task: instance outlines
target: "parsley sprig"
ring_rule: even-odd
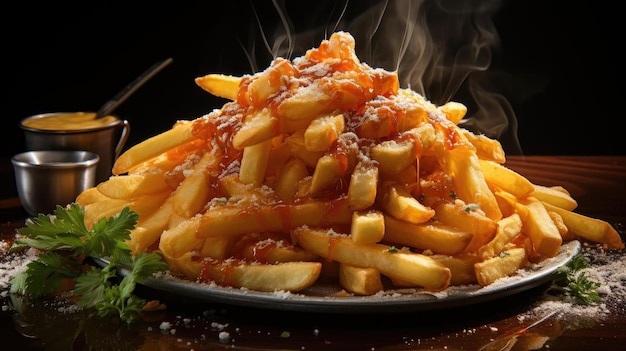
[[[566,295],[573,297],[576,303],[588,305],[601,299],[597,289],[602,285],[600,283],[590,280],[583,269],[590,267],[589,263],[585,257],[581,254],[577,254],[565,265],[561,267],[557,270],[557,276],[554,282]]]
[[[134,256],[125,241],[130,239],[130,232],[136,225],[139,215],[127,207],[115,216],[100,219],[89,230],[84,223],[84,208],[77,204],[73,203],[66,207],[57,206],[53,216],[41,214],[27,221],[24,227],[16,231],[24,237],[17,238],[10,251],[15,251],[29,247],[40,250],[37,258],[28,264],[26,270],[11,278],[11,291],[33,297],[41,297],[61,292],[63,281],[68,280],[76,282],[72,294],[78,297],[77,305],[84,308],[94,308],[101,317],[116,315],[130,324],[140,313],[145,301],[133,294],[136,284],[142,282],[157,272],[166,270],[167,266],[158,252],[140,253]],[[85,264],[86,257],[107,259],[108,263],[105,267],[101,268]],[[128,267],[130,273],[123,278],[119,284],[115,284],[116,271],[119,266]]]

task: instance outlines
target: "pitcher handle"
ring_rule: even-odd
[[[115,158],[113,159],[117,159],[120,155],[122,151],[129,136],[130,130],[130,125],[128,121],[127,120],[123,120],[122,122],[123,124],[119,141],[118,142],[115,149]]]

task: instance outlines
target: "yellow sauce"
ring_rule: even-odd
[[[64,113],[44,115],[26,119],[22,122],[22,126],[33,129],[50,130],[76,130],[98,128],[109,124],[119,119],[117,117],[111,116],[95,119],[96,113],[90,113],[78,112],[76,113]]]

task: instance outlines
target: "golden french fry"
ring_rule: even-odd
[[[467,108],[464,104],[457,102],[451,101],[439,106],[439,110],[445,113],[446,118],[455,124],[459,124],[459,123],[467,113]]]
[[[247,93],[250,103],[254,106],[258,106],[265,105],[268,99],[274,94],[278,93],[288,77],[295,75],[296,71],[291,62],[283,58],[276,58],[267,69],[253,76],[247,88]]]
[[[198,258],[197,254],[188,251],[184,256],[173,258],[165,256],[167,262],[173,272],[182,274],[187,277],[195,277],[194,280],[200,278],[205,282],[212,282],[220,285],[266,292],[287,291],[297,292],[314,284],[320,274],[322,265],[320,262],[286,262],[274,264],[267,264],[249,263],[244,261],[238,262]]]
[[[568,211],[564,209],[547,203],[543,203],[546,209],[558,213],[561,217],[568,230],[587,240],[598,243],[605,244],[609,247],[615,249],[624,249],[624,244],[618,232],[607,222],[597,219],[588,217],[574,212]]]
[[[347,196],[351,208],[356,211],[366,209],[370,207],[375,203],[378,185],[378,168],[372,162],[360,161],[356,166],[351,175]]]
[[[319,261],[318,256],[292,244],[288,234],[272,233],[248,233],[241,236],[232,248],[231,255],[245,260],[249,262],[253,262],[268,263],[272,264],[281,262],[300,261]],[[206,238],[209,240],[214,238]],[[216,237],[221,239],[223,237]]]
[[[159,208],[151,214],[145,217],[140,217],[135,228],[130,231],[130,238],[127,243],[134,254],[141,252],[144,252],[158,242],[164,230],[168,227],[172,214],[172,197],[170,196]]]
[[[119,175],[127,172],[132,168],[141,163],[157,156],[169,150],[193,140],[196,136],[193,132],[193,128],[194,122],[190,121],[178,121],[172,129],[147,139],[133,146],[124,152],[118,157],[113,166],[112,171],[113,175]]]
[[[96,187],[92,187],[85,190],[78,195],[75,200],[76,203],[82,206],[85,206],[92,203],[109,199],[111,198],[103,194]]]
[[[404,245],[423,250],[429,250],[437,254],[455,255],[463,252],[472,239],[473,234],[436,222],[431,223],[429,222],[416,224],[396,219],[385,214],[385,232],[384,241],[388,243]]]
[[[292,156],[301,160],[309,167],[315,168],[318,161],[324,154],[324,152],[316,151],[310,151],[306,149],[304,139],[304,130],[298,131],[288,136],[285,140],[285,142]]]
[[[446,170],[446,174],[452,175],[458,197],[467,204],[477,204],[484,213],[490,218],[495,221],[501,219],[502,215],[497,202],[486,181],[481,168],[480,161],[472,148],[459,146],[446,152],[440,148],[437,151],[439,157]]]
[[[504,151],[499,141],[495,139],[492,139],[484,135],[480,134],[475,134],[468,130],[461,128],[459,128],[460,131],[464,136],[476,149],[476,153],[478,157],[482,160],[488,160],[500,164],[504,164],[506,160]]]
[[[199,253],[200,256],[204,258],[209,258],[221,260],[227,259],[228,257],[232,255],[232,251],[235,246],[240,239],[240,238],[236,236],[223,237],[211,237],[205,238]],[[193,277],[198,275],[190,275],[187,277]]]
[[[465,249],[466,252],[473,252],[483,245],[492,240],[496,234],[498,223],[475,210],[472,205],[462,205],[447,203],[440,203],[435,209],[437,219],[442,223],[458,228],[461,230],[472,234],[472,239]]]
[[[105,181],[100,183],[96,186],[99,192],[110,198],[121,199],[127,199],[153,193],[158,193],[172,190],[167,182],[164,174],[156,173],[148,173],[144,174],[134,174],[114,176]]]
[[[203,238],[215,236],[236,236],[253,232],[270,231],[287,232],[293,228],[305,225],[316,226],[350,225],[352,218],[352,213],[345,199],[329,201],[312,201],[287,205],[270,205],[256,204],[247,209],[234,205],[222,206],[207,210],[203,215],[192,217],[190,221],[198,222],[199,228],[194,232],[196,237]]]
[[[233,76],[220,74],[209,74],[204,76],[195,78],[195,83],[201,88],[215,96],[225,98],[233,101],[237,100],[237,95],[241,78]]]
[[[516,172],[504,166],[492,161],[486,160],[479,160],[481,169],[486,181],[488,183],[512,194],[518,198],[524,198],[532,194],[535,190],[535,186],[527,179]]]
[[[352,218],[350,234],[353,241],[360,244],[370,244],[379,242],[384,238],[385,231],[384,214],[378,211],[373,210],[366,212],[354,212]]]
[[[305,131],[304,136],[305,148],[310,151],[325,151],[329,149],[337,139],[340,134],[344,131],[345,125],[343,114],[335,114],[333,115],[323,116],[313,119]]]
[[[277,118],[273,115],[269,109],[265,108],[252,114],[250,114],[245,118],[242,126],[234,136],[232,141],[234,149],[242,150],[247,146],[254,145],[272,138],[278,135],[277,125],[278,123]]]
[[[318,193],[335,184],[343,174],[345,171],[342,161],[333,155],[324,155],[318,160],[312,177],[311,188],[310,190],[312,194]]]
[[[149,215],[157,209],[170,194],[169,192],[161,192],[144,195],[131,199],[122,199],[108,198],[104,200],[92,203],[85,206],[85,223],[90,226],[97,221],[102,218],[110,217],[120,212],[124,207],[128,207],[137,213],[140,217]]]
[[[314,284],[320,274],[322,264],[319,262],[306,262],[302,261],[294,262],[285,262],[274,264],[248,264],[244,262],[240,264],[233,264],[232,262],[226,261],[227,262],[204,263],[203,278],[221,285],[225,285],[240,288],[246,288],[251,290],[271,292],[280,291],[289,291],[298,292]]]
[[[288,201],[293,200],[298,190],[298,183],[306,177],[309,176],[309,172],[304,162],[299,159],[293,159],[284,166],[277,179],[275,190],[278,197],[283,201]]]
[[[435,210],[422,204],[410,194],[409,190],[399,184],[391,182],[386,182],[382,187],[381,205],[386,212],[387,213],[397,219],[413,223],[422,223],[431,219],[435,214]]]
[[[523,224],[519,215],[515,213],[498,221],[498,228],[495,237],[490,241],[478,249],[478,256],[483,260],[493,257],[500,253],[505,247],[509,243],[518,235],[521,233]]]
[[[430,257],[451,270],[451,278],[450,285],[459,285],[472,284],[477,282],[474,265],[480,261],[479,257],[474,254],[461,254],[452,256],[448,255],[435,254]]]
[[[530,197],[520,202],[520,206],[522,206],[528,210],[527,215],[522,217],[524,223],[523,230],[532,242],[534,251],[541,256],[546,257],[553,257],[557,255],[563,240],[559,231],[548,213],[544,204],[535,198]]]
[[[200,251],[204,243],[204,238],[196,235],[200,227],[201,221],[196,219],[199,217],[194,217],[188,220],[184,220],[174,226],[170,226],[160,234],[159,247],[160,251],[167,257],[175,258],[180,257],[191,251]]]
[[[291,232],[297,244],[314,253],[328,260],[334,260],[341,263],[358,267],[375,268],[381,273],[392,278],[397,278],[411,284],[435,291],[443,290],[449,285],[450,277],[450,270],[427,256],[415,253],[399,251],[395,252],[390,246],[379,244],[370,244],[364,245],[355,243],[347,236],[333,234],[325,229],[315,229],[308,227],[300,227]]]
[[[100,219],[103,218],[109,217],[120,212],[120,211],[130,203],[129,199],[106,198],[104,200],[95,202],[85,205],[85,211],[84,220],[85,224],[89,229],[96,222]]]
[[[482,286],[488,285],[500,278],[512,275],[518,270],[527,264],[527,258],[525,248],[513,248],[503,252],[497,256],[475,264],[474,266],[478,283]]]
[[[577,201],[571,197],[571,196],[566,190],[561,187],[549,187],[538,185],[534,185],[534,191],[531,195],[534,197],[545,203],[549,203],[550,204],[565,209],[563,210],[572,211],[577,208]]]
[[[322,87],[316,84],[305,88],[298,89],[295,94],[281,101],[278,106],[277,111],[280,117],[290,120],[299,120],[308,124],[312,120],[317,117],[331,113],[338,107],[334,104],[335,102],[332,96],[327,93]]]
[[[410,164],[415,162],[416,158],[416,149],[415,142],[410,139],[408,140],[399,142],[394,140],[385,141],[377,145],[372,148],[372,159],[378,163],[378,167],[381,172],[391,174],[397,174],[407,168]]]
[[[214,148],[209,152],[205,153],[192,170],[179,185],[172,195],[172,208],[174,212],[184,218],[189,218],[201,211],[207,203],[210,192],[209,184],[210,172],[216,168],[221,160],[221,152],[218,148]]]
[[[239,174],[239,177],[242,182],[248,184],[252,184],[258,187],[263,184],[272,146],[272,139],[268,139],[261,142],[244,148]]]
[[[380,275],[380,272],[373,268],[356,267],[339,263],[339,280],[340,286],[349,292],[358,295],[373,295],[383,290],[383,286]]]

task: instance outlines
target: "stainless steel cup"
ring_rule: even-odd
[[[57,205],[64,206],[74,201],[81,192],[95,185],[97,166],[100,158],[97,154],[86,151],[51,150],[43,151],[28,151],[13,156],[11,161],[13,165],[19,199],[23,207],[30,215],[35,216],[40,213],[49,214],[53,212]]]
[[[25,122],[54,116],[83,114],[83,112],[61,112],[35,115],[24,119],[20,122],[20,128],[24,131],[26,150],[82,150],[96,153],[100,158],[97,169],[96,182],[100,183],[108,179],[112,174],[112,168],[115,161],[120,154],[128,138],[130,127],[128,121],[117,118],[106,124],[84,128],[77,128],[69,125],[66,129],[58,130],[43,129],[25,126]],[[84,112],[88,114],[93,112]]]

